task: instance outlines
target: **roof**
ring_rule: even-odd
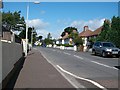
[[[82,31],[79,35],[79,36],[84,37],[91,36],[92,33],[94,33],[90,30],[88,30],[84,31],[86,30]]]
[[[98,35],[99,35],[102,30],[103,26],[102,26],[98,28],[94,31],[93,32],[92,34],[91,32],[91,36]]]
[[[61,38],[63,39],[67,39],[68,37],[68,35],[66,35]]]
[[[61,39],[65,39],[68,38],[69,35],[66,31],[65,34]]]

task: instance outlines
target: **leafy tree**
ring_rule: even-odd
[[[16,30],[20,30],[22,26],[24,29],[25,27],[25,22],[24,17],[21,17],[20,15],[21,11],[16,12],[18,11],[13,12],[13,13],[9,11],[10,12],[5,12],[7,13],[3,12],[2,15],[2,24],[6,24],[11,26],[12,29]]]
[[[73,33],[73,31],[70,35],[69,33],[69,38],[70,38],[74,39],[78,37],[78,33]]]
[[[76,46],[78,46],[83,45],[83,41],[81,37],[78,36],[73,40]]]
[[[105,21],[103,27],[102,31],[98,37],[97,36],[97,41],[108,41],[113,43],[118,47],[120,48],[120,17],[116,17],[114,15],[112,19],[111,22],[112,20],[111,25],[109,21]]]
[[[112,18],[111,29],[109,33],[109,41],[113,42],[116,46],[120,48],[120,17],[115,17],[115,16]]]
[[[36,32],[33,28],[29,27],[28,30],[28,41],[30,44],[31,41],[31,37],[32,31],[33,29],[33,44],[36,40],[36,37],[37,33]],[[26,37],[26,30],[22,30],[20,34],[19,35],[20,38],[25,39]]]
[[[47,37],[48,39],[52,39],[52,37],[50,33],[48,33]]]
[[[97,37],[97,41],[108,41],[109,39],[109,33],[108,33],[110,30],[110,21],[109,20],[105,20],[103,26],[102,30],[99,36]]]
[[[37,37],[39,38],[40,41],[43,37],[44,36],[42,36]]]
[[[63,31],[61,35],[62,37],[65,36],[66,31],[69,35],[69,36],[67,37],[72,38],[73,41],[76,46],[79,47],[81,45],[83,45],[83,41],[81,37],[79,37],[79,35],[77,34],[79,34],[77,30],[77,28],[73,27],[68,27],[64,29],[64,33]],[[76,32],[73,32],[73,30],[76,30]]]
[[[61,36],[63,36],[61,37],[65,36],[65,32],[62,32]]]
[[[44,41],[46,45],[53,44],[53,42],[52,37],[50,33],[48,33],[47,38],[44,39]]]
[[[94,43],[95,42],[97,41],[96,38],[92,37],[89,39],[90,44],[91,42],[91,48]]]
[[[74,29],[75,30],[77,31],[77,28],[73,27],[68,27],[63,30],[66,32],[68,32],[68,34],[72,33]]]
[[[53,44],[53,40],[46,38],[45,37],[44,41],[46,45]]]
[[[70,34],[74,31],[72,30],[76,30],[77,32],[77,28],[73,27],[68,27],[66,28],[65,28],[61,35],[62,37],[65,36],[66,31],[68,34]]]

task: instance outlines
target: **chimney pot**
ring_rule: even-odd
[[[84,26],[84,31],[88,30],[90,28],[88,26]]]

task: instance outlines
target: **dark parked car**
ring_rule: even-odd
[[[92,52],[94,55],[99,54],[104,57],[109,56],[113,56],[114,55],[118,57],[119,53],[120,53],[120,49],[116,47],[113,43],[109,42],[96,42],[93,44],[92,51]]]

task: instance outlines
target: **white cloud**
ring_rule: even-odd
[[[50,31],[48,31],[44,29],[37,29],[36,31],[38,36],[43,36],[43,39],[46,38],[49,32]]]
[[[56,39],[60,38],[61,34],[63,31],[63,29],[58,29],[60,30],[57,30],[51,33],[53,38],[57,38]]]
[[[79,28],[77,29],[81,32],[82,31],[84,26],[89,26],[89,29],[94,31],[96,29],[103,25],[105,19],[104,18],[102,19],[96,19],[87,21],[79,20],[74,21],[69,25],[77,28]]]
[[[44,20],[38,19],[34,19],[32,20],[28,20],[28,24],[31,28],[32,26],[36,28],[34,29],[43,29],[49,26],[49,23],[42,21]]]
[[[59,38],[64,29],[65,28],[69,26],[72,26],[77,28],[80,33],[82,31],[84,26],[86,25],[90,27],[89,28],[90,30],[94,30],[98,28],[103,25],[103,23],[105,19],[104,18],[102,19],[96,19],[87,21],[81,20],[74,20],[76,21],[67,20],[69,21],[65,20],[67,21],[63,20],[57,20],[58,25],[57,30],[53,31],[47,31],[51,28],[52,29],[49,23],[48,22],[44,22],[44,21],[40,19],[36,19],[30,20],[28,22],[29,26],[34,26],[38,34],[38,35],[42,35],[45,39],[46,38],[48,33],[51,33],[52,37],[55,38]],[[60,23],[62,22],[62,26],[61,24],[59,26],[59,22]],[[71,25],[70,23],[71,21]]]
[[[53,33],[53,34],[56,38],[60,37],[60,36],[64,29],[65,28],[70,26],[75,27],[77,28],[79,32],[83,31],[83,27],[85,26],[89,26],[89,29],[93,31],[103,25],[105,19],[104,18],[102,19],[95,19],[86,21],[84,20],[78,20],[72,21],[69,19],[64,20],[58,19],[57,22],[59,24],[62,26],[61,28],[62,29],[60,29]],[[63,28],[62,28],[63,26],[65,27]],[[54,34],[55,33],[57,34]]]
[[[47,22],[42,21],[44,20],[38,19],[34,19],[32,20],[28,20],[28,23],[29,27],[34,27],[38,35],[41,35],[45,38],[49,32],[46,30],[49,26],[49,23]]]

